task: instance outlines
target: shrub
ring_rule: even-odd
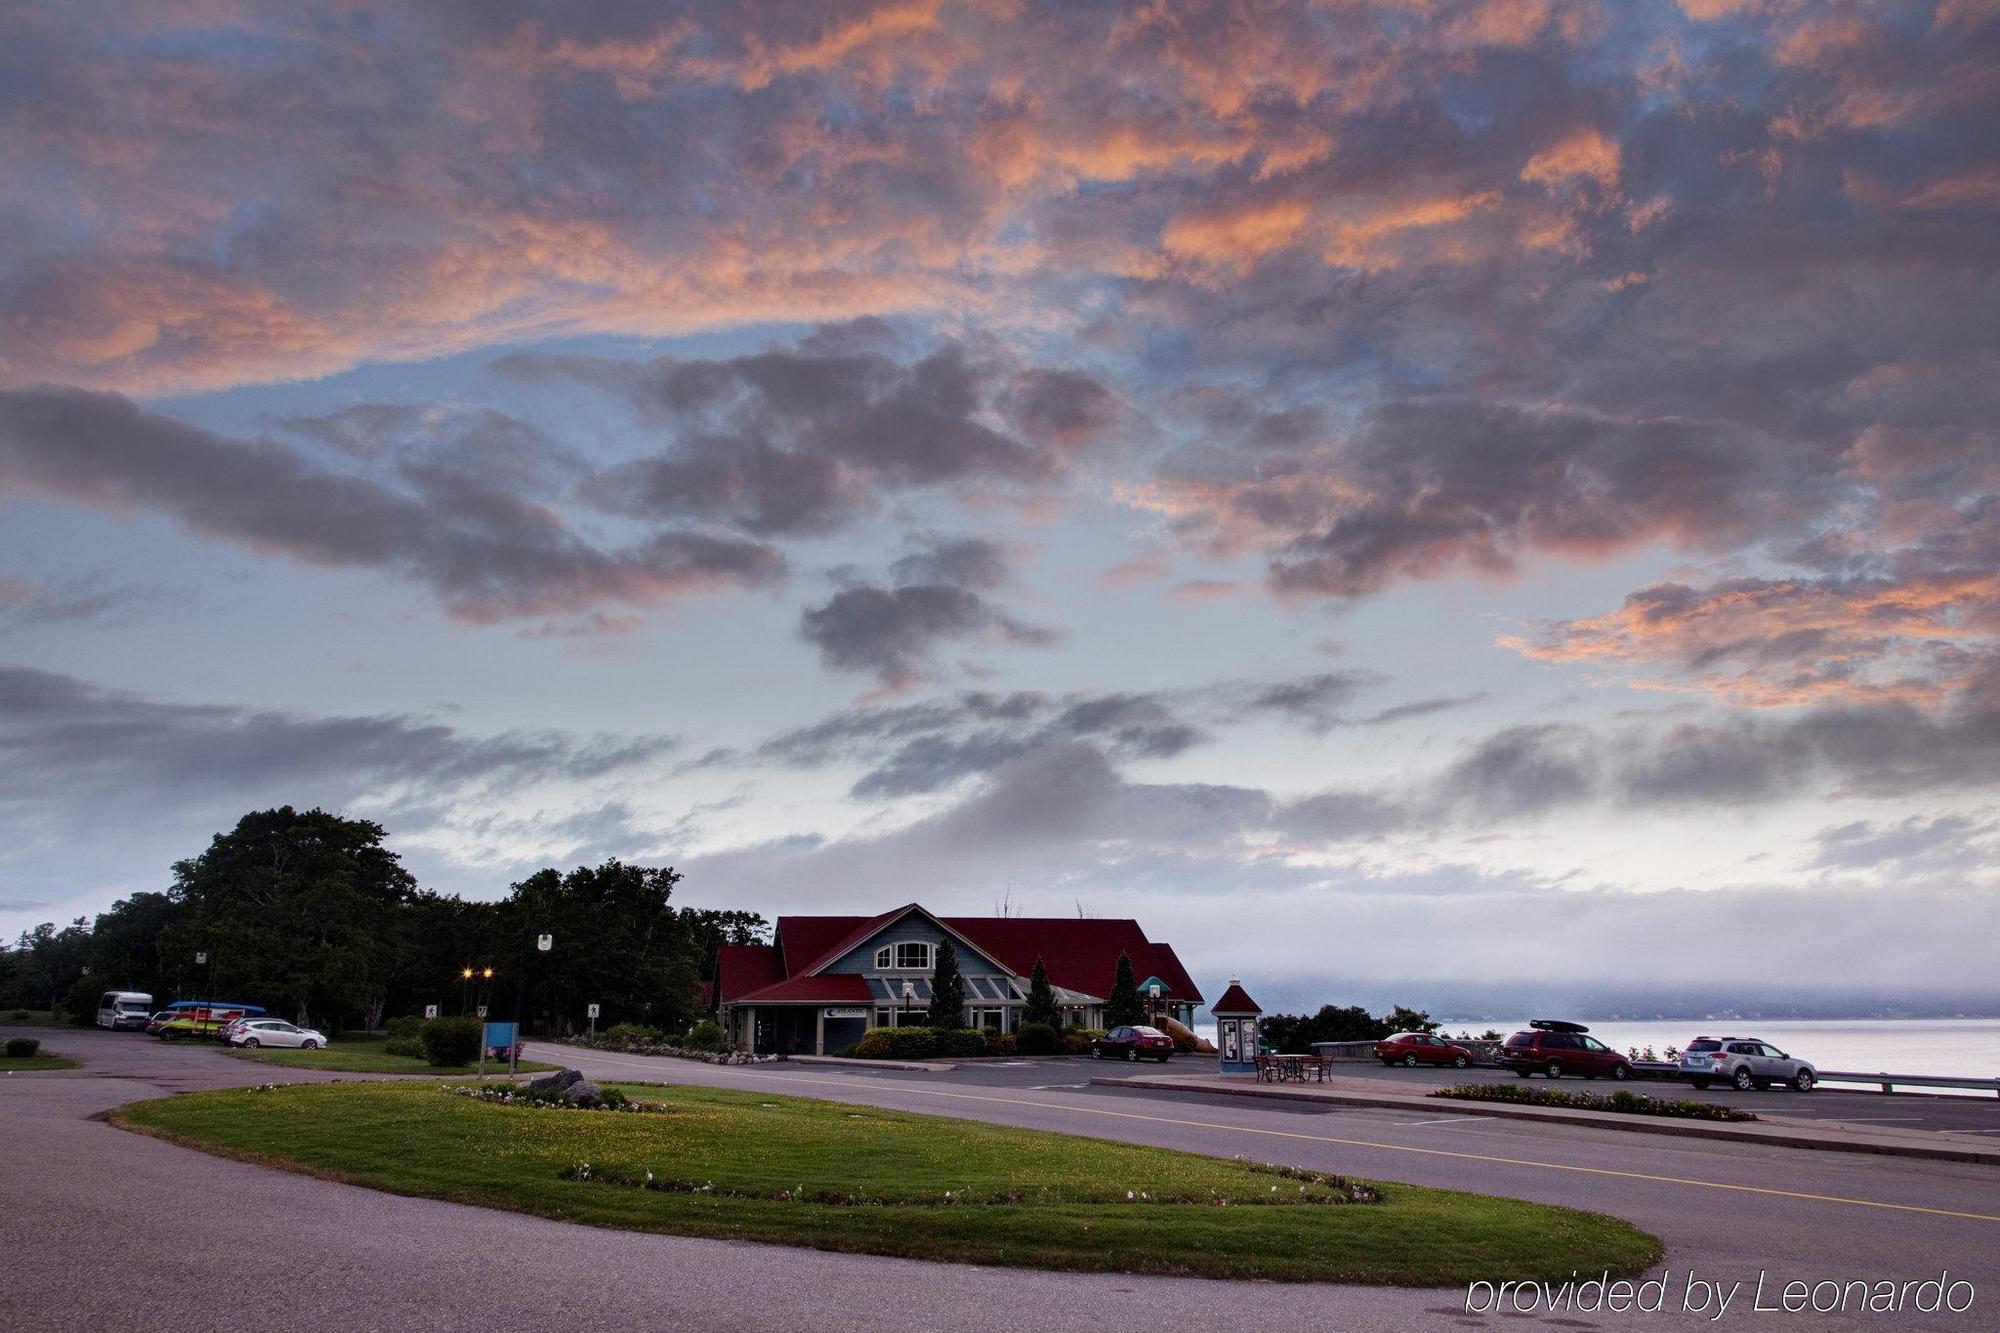
[[[20,1058],[32,1057],[38,1052],[40,1044],[39,1039],[23,1036],[17,1036],[6,1039],[5,1047],[6,1053],[9,1057]]]
[[[466,1018],[442,1018],[423,1022],[420,1039],[425,1056],[431,1065],[440,1067],[464,1065],[472,1061],[479,1055],[484,1030],[479,1020]]]
[[[888,1029],[879,1029],[868,1033],[854,1046],[852,1053],[856,1058],[878,1059],[891,1057],[892,1045]]]
[[[1009,1056],[1017,1053],[1017,1037],[1013,1034],[1004,1034],[988,1031],[984,1033],[983,1054],[990,1056]]]
[[[94,1026],[99,1000],[104,991],[110,988],[102,978],[90,973],[84,973],[65,994],[61,1007],[73,1025],[83,1027]]]
[[[1665,1101],[1623,1089],[1607,1096],[1587,1092],[1509,1084],[1490,1083],[1444,1088],[1428,1094],[1432,1097],[1543,1106],[1655,1116],[1737,1122],[1758,1120],[1755,1114],[1722,1104],[1688,1099]]]
[[[15,1022],[24,1022],[30,1019],[31,1015],[29,1011],[25,1009],[17,1009],[11,1012],[11,1020]]]
[[[664,1041],[664,1033],[658,1028],[627,1022],[622,1022],[606,1028],[603,1034],[604,1039],[616,1045],[630,1047],[649,1044],[657,1045]]]
[[[985,1033],[979,1029],[959,1028],[939,1031],[939,1054],[954,1057],[971,1057],[987,1054],[987,1038]]]
[[[383,1048],[385,1054],[399,1057],[423,1059],[427,1058],[428,1054],[420,1035],[407,1037],[392,1037],[385,1042]]]
[[[1023,1025],[1016,1034],[1016,1048],[1018,1053],[1025,1055],[1050,1055],[1058,1053],[1062,1048],[1062,1040],[1052,1026],[1044,1023],[1029,1023]]]
[[[720,1051],[725,1043],[724,1033],[718,1025],[711,1021],[702,1021],[691,1028],[681,1042],[683,1048],[702,1051]]]
[[[420,1040],[421,1029],[425,1019],[416,1015],[406,1015],[386,1020],[385,1029],[390,1039]]]
[[[1089,1055],[1092,1042],[1106,1033],[1104,1029],[1073,1027],[1062,1033],[1062,1049],[1065,1054],[1078,1055]]]

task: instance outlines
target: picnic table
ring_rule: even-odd
[[[1259,1055],[1256,1062],[1258,1078],[1263,1081],[1286,1082],[1325,1081],[1325,1063],[1316,1055],[1292,1054],[1267,1055]]]

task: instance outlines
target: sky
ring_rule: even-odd
[[[426,887],[489,899],[532,870],[618,858],[683,870],[682,902],[781,913],[871,913],[912,900],[951,914],[1136,916],[1213,995],[1231,975],[1298,1002],[1425,986],[1804,987],[2000,995],[2000,49],[1995,0],[1580,2],[632,4],[15,0],[0,25],[0,933],[88,914],[150,889],[247,810],[286,803],[374,819]]]

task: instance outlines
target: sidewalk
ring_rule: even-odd
[[[1325,1083],[1273,1085],[1244,1075],[1185,1074],[1121,1078],[1091,1078],[1092,1085],[1394,1109],[1403,1111],[1568,1124],[1589,1128],[1763,1144],[1771,1146],[1964,1162],[2000,1167],[2000,1146],[1946,1130],[1904,1130],[1827,1120],[1761,1115],[1757,1122],[1733,1123],[1451,1099],[1382,1091],[1379,1080],[1335,1075]]]

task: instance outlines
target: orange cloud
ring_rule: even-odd
[[[1532,157],[1521,170],[1519,178],[1528,182],[1556,186],[1578,177],[1590,179],[1606,190],[1616,188],[1620,177],[1621,158],[1619,145],[1597,129],[1585,129],[1567,137]]]

